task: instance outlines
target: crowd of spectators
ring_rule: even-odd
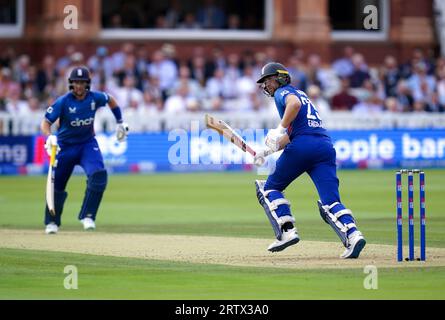
[[[220,47],[214,47],[210,53],[200,47],[196,47],[189,60],[180,58],[174,45],[167,43],[150,53],[144,46],[137,47],[132,43],[124,43],[119,51],[111,52],[105,46],[98,47],[94,56],[86,57],[73,46],[67,46],[65,56],[57,57],[48,54],[40,61],[33,61],[27,54],[18,54],[11,48],[1,49],[0,54],[0,110],[11,114],[24,115],[43,110],[59,96],[66,93],[68,76],[73,67],[87,65],[92,73],[92,90],[105,91],[114,96],[123,109],[146,114],[168,113],[175,114],[188,111],[273,112],[273,101],[265,97],[256,83],[263,65],[268,62],[277,60],[278,53],[274,47],[266,47],[263,52],[246,51],[241,54],[226,52]],[[433,59],[418,49],[413,50],[411,60],[404,62],[397,61],[394,56],[387,56],[380,65],[371,66],[357,48],[345,47],[343,57],[331,62],[322,61],[319,55],[298,49],[285,60],[279,61],[285,64],[290,72],[293,85],[307,92],[322,116],[337,110],[349,111],[359,114],[372,114],[384,112],[445,112],[445,57]]]
[[[244,30],[263,29],[264,20],[263,17],[263,6],[252,0],[245,0],[243,4],[235,1],[229,1],[232,3],[226,3],[222,1],[208,0],[196,1],[172,0],[166,1],[162,4],[155,5],[134,0],[132,1],[115,1],[110,5],[108,0],[102,19],[103,28],[108,29],[118,29],[122,28],[139,29],[181,29],[194,30],[198,29],[203,30],[217,29],[232,30]],[[237,10],[232,9],[235,5]]]

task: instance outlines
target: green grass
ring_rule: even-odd
[[[112,175],[98,215],[98,231],[183,234],[252,237],[271,238],[273,234],[266,217],[256,199],[253,180],[264,177],[251,174],[174,174],[152,175]],[[340,189],[343,203],[352,209],[358,225],[371,243],[395,244],[395,191],[393,171],[340,171],[339,176],[341,183]],[[43,229],[43,217],[45,177],[0,177],[0,200],[2,207],[0,214],[0,227]],[[337,236],[320,218],[316,204],[317,196],[315,188],[309,178],[305,175],[293,183],[285,193],[292,204],[292,209],[302,239],[337,241]],[[428,246],[445,247],[445,216],[442,211],[445,206],[444,190],[445,170],[431,170],[426,172],[426,193]],[[77,216],[83,196],[85,184],[85,177],[74,176],[69,183],[68,188],[69,195],[63,215],[63,230],[79,230],[81,226],[77,220]],[[418,205],[415,201],[416,225],[416,231],[418,227]],[[404,216],[406,222],[407,213],[405,205]]]
[[[0,249],[0,299],[7,299],[216,299],[445,299],[445,267],[379,269],[379,290],[363,290],[364,276],[363,269],[325,270],[299,270],[246,268],[211,265],[199,265],[145,260],[20,250]],[[232,173],[228,174],[170,174],[148,175],[111,175],[98,218],[98,232],[131,232],[161,234],[178,234],[273,238],[273,232],[255,196],[254,180],[265,178],[249,173]],[[342,202],[352,209],[360,228],[370,243],[396,244],[394,171],[340,171]],[[0,177],[0,228],[43,229],[45,176],[33,177]],[[314,186],[307,176],[302,176],[287,189],[286,194],[291,203],[302,240],[317,240],[338,241],[337,235],[320,219],[316,203],[318,197]],[[444,170],[426,170],[427,245],[433,247],[445,247],[445,225]],[[84,193],[85,177],[73,176],[68,185],[69,195],[63,216],[63,230],[80,230],[81,226],[76,219]],[[63,267],[68,264],[77,265],[79,273],[79,290],[64,290],[63,285]],[[416,201],[416,230],[418,230],[418,205]]]
[[[0,299],[108,299],[193,300],[222,299],[227,300],[250,299],[258,300],[269,299],[293,300],[298,299],[445,299],[445,268],[420,268],[378,269],[378,288],[374,290],[366,290],[363,285],[366,275],[362,269],[324,270],[295,270],[264,268],[244,268],[213,265],[203,265],[109,257],[102,257],[74,254],[0,249]],[[63,272],[66,265],[75,265],[78,271],[78,290],[68,290],[64,288],[64,280],[67,275]]]

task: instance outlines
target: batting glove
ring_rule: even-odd
[[[51,156],[53,146],[57,146],[57,148],[56,152],[57,154],[60,150],[60,148],[58,144],[57,136],[55,135],[49,135],[47,138],[44,146],[46,150],[48,155]]]
[[[278,151],[280,147],[280,141],[286,133],[286,128],[282,127],[281,124],[275,129],[271,129],[269,130],[265,139],[265,144],[274,152]]]
[[[116,137],[119,142],[122,142],[126,140],[128,134],[129,128],[128,124],[124,122],[123,123],[119,123],[117,126],[116,133]]]
[[[254,164],[259,167],[260,166],[262,166],[265,162],[265,157],[273,153],[273,150],[269,148],[265,148],[257,151],[254,157]]]

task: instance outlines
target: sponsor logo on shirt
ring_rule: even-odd
[[[94,121],[94,117],[91,117],[87,119],[81,119],[77,118],[69,123],[72,125],[70,126],[74,127],[78,127],[87,126],[91,125]]]

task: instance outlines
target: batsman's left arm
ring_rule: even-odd
[[[301,108],[301,104],[298,98],[294,95],[289,94],[286,98],[286,105],[284,114],[280,123],[276,129],[271,129],[268,133],[265,140],[265,144],[274,152],[278,151],[284,148],[289,142],[289,137],[287,133],[286,134],[287,129],[298,114]]]
[[[296,117],[301,108],[301,103],[298,98],[294,95],[291,94],[286,97],[286,105],[285,112],[281,121],[281,126],[285,128],[289,127],[289,126]],[[282,150],[290,141],[288,134],[285,134],[279,141],[279,149],[277,150]]]
[[[301,103],[297,97],[298,96],[292,95],[294,94],[289,94],[286,98],[286,106],[285,111],[283,117],[281,121],[281,126],[285,128],[288,128],[289,126],[296,117],[301,108]]]

